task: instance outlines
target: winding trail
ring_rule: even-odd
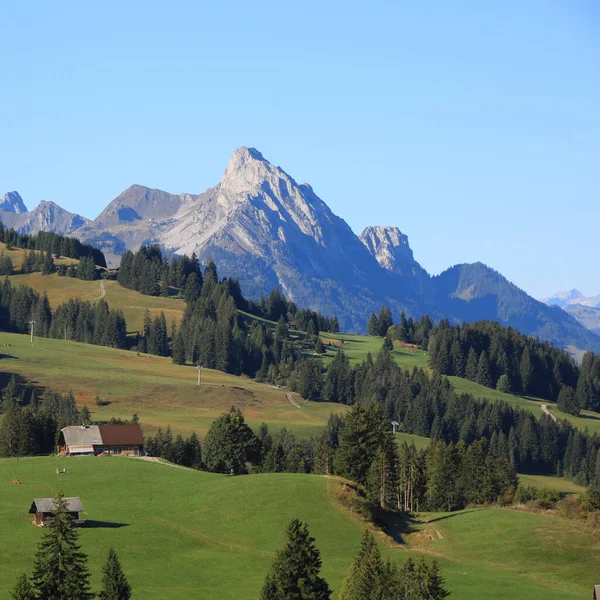
[[[105,282],[101,280],[100,283],[100,295],[96,300],[102,299],[105,297],[106,293],[104,283]]]
[[[291,404],[297,408],[301,408],[300,405],[295,402],[292,397],[291,394],[287,393],[286,396],[287,399],[290,403]]]
[[[128,458],[133,458],[138,460],[142,460],[147,462],[151,462],[168,466],[176,468],[184,469],[188,470],[188,467],[187,467],[166,461],[162,460],[158,457],[144,456],[128,456]]]
[[[554,420],[554,422],[558,422],[557,418],[549,411],[546,404],[541,404],[541,408],[543,412]]]

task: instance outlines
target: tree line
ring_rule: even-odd
[[[349,404],[375,402],[382,406],[389,420],[398,422],[403,431],[455,444],[462,440],[467,444],[482,438],[488,439],[493,451],[498,447],[501,455],[509,460],[516,470],[563,474],[584,486],[593,479],[596,459],[600,445],[599,435],[579,431],[565,421],[557,423],[543,414],[538,420],[530,411],[514,408],[506,403],[477,400],[469,394],[457,394],[448,379],[437,371],[431,376],[420,369],[402,369],[394,361],[386,339],[375,361],[369,353],[364,361],[352,367],[342,350],[338,352],[325,374],[320,374],[324,400]]]
[[[570,355],[547,342],[521,334],[515,329],[494,322],[484,321],[452,326],[447,320],[443,320],[432,329],[429,347],[431,366],[442,374],[464,377],[485,386],[509,393],[520,393],[558,402],[562,411],[577,415],[581,409],[600,410],[600,357],[588,351],[585,355],[580,369]]]
[[[186,255],[172,257],[170,261],[158,245],[143,246],[135,253],[129,250],[123,254],[118,273],[118,280],[121,285],[147,295],[168,297],[172,291],[185,298],[188,304],[194,303],[201,295],[206,278],[215,283],[219,283],[216,265],[212,259],[208,259],[203,275],[199,262],[194,252],[190,258]],[[227,279],[226,282],[237,309],[268,320],[277,321],[283,316],[290,327],[306,332],[310,335],[318,335],[319,331],[337,332],[340,328],[336,317],[329,318],[308,309],[299,309],[294,303],[287,300],[276,287],[267,298],[262,298],[257,302],[243,297],[238,279]]]
[[[97,266],[106,268],[106,261],[103,252],[89,244],[83,244],[76,238],[68,237],[52,232],[46,232],[42,231],[36,234],[18,233],[12,228],[7,230],[0,221],[0,242],[5,243],[8,249],[17,248],[40,251],[52,254],[58,258],[62,256],[75,259],[80,259],[84,257],[91,257]]]
[[[70,299],[52,311],[46,294],[41,295],[29,286],[21,285],[14,286],[6,278],[0,286],[0,326],[5,330],[17,333],[27,333],[30,328],[30,321],[35,321],[34,330],[36,336],[63,339],[118,348],[127,348],[127,325],[122,311],[109,309],[108,304],[102,299],[93,303],[76,299]]]
[[[427,351],[430,333],[434,325],[429,316],[425,315],[418,320],[414,320],[412,316],[407,317],[404,311],[401,312],[399,324],[395,324],[389,306],[383,306],[377,315],[373,312],[370,317],[367,324],[367,334],[371,336],[388,337],[391,339],[411,344],[417,345]]]
[[[160,456],[178,464],[207,471],[235,475],[260,472],[291,472],[325,474],[335,474],[360,484],[365,490],[365,500],[369,511],[376,509],[399,511],[438,510],[449,511],[461,509],[470,504],[509,503],[517,485],[514,466],[483,438],[470,444],[435,441],[424,451],[417,451],[414,446],[397,445],[381,406],[355,404],[345,418],[333,414],[324,433],[317,438],[297,440],[293,434],[284,429],[271,436],[266,424],[262,424],[257,434],[247,425],[240,410],[234,407],[213,422],[202,444],[194,432],[186,440],[180,434],[174,437],[170,429],[159,429],[155,437],[148,438],[146,448],[153,456]]]
[[[87,407],[77,408],[73,394],[61,394],[51,390],[46,390],[41,399],[33,386],[18,386],[14,377],[0,393],[3,416],[0,422],[0,457],[18,457],[50,454],[54,452],[62,428],[72,425],[85,425],[91,423],[91,414]]]

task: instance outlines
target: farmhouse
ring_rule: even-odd
[[[102,453],[113,455],[139,455],[143,449],[144,443],[143,433],[140,426],[136,424],[130,425],[103,425],[69,426],[62,429],[59,438],[57,449],[59,454],[69,456],[94,455]]]
[[[34,514],[34,523],[37,525],[42,527],[46,525],[46,521],[51,518],[55,510],[54,498],[35,498],[32,502],[31,506],[29,510],[29,514]],[[84,522],[79,519],[79,513],[85,511],[79,497],[69,497],[64,499],[67,504],[67,508],[75,524],[81,524]]]
[[[596,600],[600,600],[600,585],[595,585],[594,588],[594,595],[593,599]]]

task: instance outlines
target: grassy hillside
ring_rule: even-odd
[[[364,360],[369,352],[370,352],[374,360],[381,349],[383,343],[383,339],[378,337],[354,335],[352,334],[329,334],[323,333],[321,336],[325,344],[331,343],[333,348],[328,349],[324,357],[325,362],[329,362],[335,355],[337,347],[342,349],[353,365]],[[427,368],[429,359],[428,353],[415,348],[408,348],[395,343],[394,356],[398,363],[405,368],[411,368],[415,366],[419,368]]]
[[[136,331],[141,328],[144,314],[147,309],[154,315],[164,312],[168,323],[174,320],[179,323],[186,305],[182,299],[147,296],[122,287],[115,281],[104,281],[105,299],[111,308],[119,308],[124,312],[129,331]],[[457,392],[471,394],[477,398],[484,398],[494,401],[503,401],[520,408],[531,411],[537,418],[542,415],[540,404],[547,404],[550,411],[558,418],[567,420],[577,427],[600,433],[600,414],[584,410],[579,418],[559,412],[554,403],[531,397],[525,397],[507,394],[485,387],[466,379],[455,377],[449,378]],[[46,291],[53,307],[74,297],[92,301],[99,298],[101,294],[100,282],[96,281],[91,282],[57,275],[43,276],[40,272],[26,275],[12,275],[11,281],[28,285],[41,292]],[[326,365],[332,360],[338,349],[342,349],[353,365],[363,361],[369,352],[375,358],[383,343],[382,338],[347,334],[324,334],[320,337],[328,345],[326,353],[319,359]],[[396,362],[403,368],[420,368],[429,369],[429,354],[422,350],[402,345],[396,342],[393,353]],[[255,319],[274,326],[273,322],[243,313],[246,319]],[[24,250],[13,250],[17,259],[24,254]],[[130,408],[124,406],[126,412]]]
[[[358,548],[362,524],[339,503],[344,484],[336,479],[310,475],[274,474],[234,477],[209,474],[121,457],[64,459],[66,458],[0,459],[0,594],[5,598],[19,570],[29,571],[41,530],[33,525],[27,512],[33,497],[52,496],[61,487],[66,495],[80,495],[89,525],[81,529],[81,543],[90,560],[94,587],[99,585],[100,567],[110,546],[114,546],[133,587],[135,599],[173,599],[256,600],[275,551],[282,544],[282,530],[293,516],[307,521],[321,551],[324,574],[337,594],[350,562]],[[400,562],[408,556],[438,559],[453,597],[467,600],[518,598],[553,600],[587,597],[599,566],[600,541],[578,523],[553,516],[498,509],[468,510],[452,514],[424,514],[411,524],[402,544],[393,543],[390,538],[378,535],[384,556]],[[55,475],[55,468],[65,466],[69,474]],[[10,483],[18,477],[23,485]],[[160,560],[154,553],[160,547]]]
[[[136,331],[142,328],[144,314],[147,309],[154,315],[164,312],[168,325],[174,319],[179,325],[186,305],[182,299],[147,296],[135,291],[123,287],[115,280],[102,280],[105,292],[103,297],[112,309],[121,309],[124,314],[129,331]],[[39,273],[32,273],[23,275],[19,274],[8,277],[13,284],[22,284],[32,287],[41,293],[46,292],[53,308],[72,298],[79,298],[83,300],[93,301],[101,298],[101,281],[84,281],[76,278],[66,277],[60,277],[56,274],[46,275]]]
[[[151,431],[156,427],[171,424],[175,430],[186,433],[194,430],[203,435],[217,416],[233,405],[240,406],[250,425],[257,428],[262,421],[268,422],[273,432],[285,427],[301,436],[316,435],[322,430],[331,412],[343,412],[347,408],[338,404],[307,402],[294,395],[301,408],[296,408],[289,403],[284,391],[250,380],[207,369],[202,370],[202,386],[197,386],[197,370],[190,366],[175,366],[170,359],[144,355],[139,357],[133,352],[46,338],[37,338],[32,346],[27,335],[1,333],[1,340],[11,346],[1,349],[9,356],[0,360],[0,383],[5,385],[12,373],[39,386],[48,387],[65,393],[71,390],[80,405],[87,404],[95,420],[109,420],[112,416],[127,418],[137,411],[146,430]],[[94,400],[96,394],[109,405],[97,407]]]
[[[6,244],[0,242],[0,252],[4,252],[4,254],[10,257],[15,270],[20,270],[21,267],[29,251],[24,249],[16,248],[9,250],[7,250]],[[65,257],[61,257],[55,260],[55,265],[64,264],[68,265],[73,264],[78,264],[78,260]]]

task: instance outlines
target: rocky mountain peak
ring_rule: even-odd
[[[0,200],[0,211],[8,212],[16,214],[22,214],[28,212],[28,211],[19,193],[15,191],[11,192],[7,192]]]
[[[408,237],[400,231],[398,227],[386,226],[369,226],[364,230],[360,236],[360,240],[366,247],[370,253],[378,262],[383,268],[394,273],[404,275],[414,275],[419,271],[423,271],[419,264],[414,260],[413,252],[409,245]]]

